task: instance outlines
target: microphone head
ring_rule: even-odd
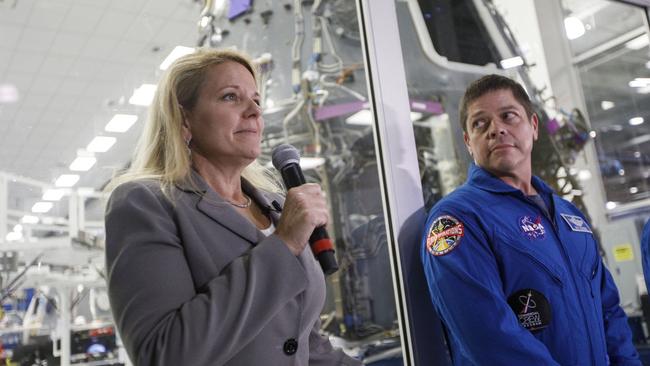
[[[286,166],[292,163],[299,164],[300,160],[300,155],[298,150],[293,146],[289,144],[282,144],[275,147],[272,152],[272,163],[274,167],[278,170],[282,170]]]

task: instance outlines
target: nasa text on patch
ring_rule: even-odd
[[[591,229],[587,223],[582,217],[573,215],[565,214],[560,214],[571,229],[572,231],[581,232],[592,233]]]
[[[519,226],[523,234],[529,239],[539,239],[544,238],[545,234],[545,229],[542,223],[542,219],[540,215],[534,218],[531,216],[526,215],[519,218],[518,221]]]
[[[434,256],[442,256],[449,253],[459,245],[461,239],[464,234],[464,225],[459,220],[452,216],[444,215],[435,219],[429,228],[426,241],[427,250]]]

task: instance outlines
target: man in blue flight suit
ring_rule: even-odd
[[[641,240],[641,244],[642,264],[646,286],[650,292],[650,220],[649,218],[644,227]]]
[[[554,194],[550,187],[531,173],[531,152],[538,135],[538,118],[524,89],[511,79],[490,74],[472,83],[466,91],[461,104],[460,116],[467,148],[475,163],[470,167],[467,182],[435,205],[428,217],[421,253],[431,298],[446,327],[454,365],[641,365],[632,342],[626,316],[620,306],[618,292],[610,274],[601,261],[590,225],[576,207]]]

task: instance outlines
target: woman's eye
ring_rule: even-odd
[[[237,98],[236,94],[232,93],[227,93],[229,94],[225,94],[223,97],[224,100],[231,101],[237,100]]]

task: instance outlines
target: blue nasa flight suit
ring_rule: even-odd
[[[646,286],[650,291],[650,218],[646,223],[644,227],[642,236],[641,241],[641,245],[642,263],[645,281],[646,282]]]
[[[421,254],[431,298],[447,329],[454,365],[641,365],[632,342],[626,316],[619,305],[618,291],[609,272],[604,266],[598,253],[596,242],[583,215],[575,206],[559,197],[539,178],[533,176],[532,183],[541,196],[545,196],[551,219],[545,215],[542,209],[520,191],[508,185],[481,168],[471,165],[467,182],[435,205],[428,216]]]

